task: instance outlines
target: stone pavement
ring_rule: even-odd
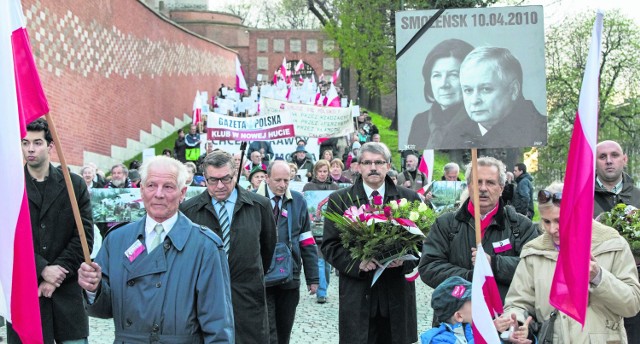
[[[298,307],[290,344],[333,344],[338,343],[338,302],[337,298],[338,278],[335,274],[332,274],[328,292],[328,301],[324,304],[317,304],[314,296],[308,295],[304,282],[301,288],[301,294],[300,303]],[[430,304],[432,290],[419,279],[416,282],[418,321],[418,329],[419,333],[431,327],[432,315]],[[99,319],[90,317],[90,331],[89,344],[112,344],[114,338],[113,323],[112,319]],[[6,338],[5,327],[1,327],[0,336]]]

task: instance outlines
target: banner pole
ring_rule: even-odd
[[[474,212],[475,230],[476,244],[480,245],[482,240],[481,233],[481,219],[479,203],[479,190],[477,168],[477,149],[473,147],[472,152],[472,175],[473,197]]]

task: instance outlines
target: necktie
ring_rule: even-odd
[[[161,242],[162,233],[164,230],[163,225],[158,223],[154,228],[154,230],[156,233],[155,237],[153,239],[149,245],[148,250],[149,253],[153,251]]]
[[[226,201],[219,201],[220,209],[218,215],[219,221],[222,231],[223,247],[228,256],[228,254],[230,243],[230,225],[229,216],[225,206]]]
[[[372,205],[374,202],[374,197],[378,196],[381,194],[376,190],[375,190],[371,193],[370,197],[370,201]]]
[[[280,210],[279,206],[279,202],[281,198],[281,196],[277,196],[277,195],[272,198],[274,200],[275,204],[275,205],[273,208],[273,213],[276,224],[277,224],[279,216]]]

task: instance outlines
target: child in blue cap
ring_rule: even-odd
[[[464,279],[458,276],[452,276],[443,281],[434,291],[432,295],[431,302],[435,317],[440,321],[440,326],[429,330],[425,332],[420,336],[421,344],[472,344],[474,342],[471,324],[472,320],[471,293],[471,283]]]

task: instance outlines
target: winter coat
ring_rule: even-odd
[[[61,171],[50,164],[43,198],[25,165],[24,169],[26,189],[28,198],[38,285],[44,281],[40,273],[49,265],[59,265],[69,271],[61,285],[53,293],[51,298],[39,297],[44,343],[69,340],[85,338],[89,335],[88,317],[83,305],[82,290],[78,284],[77,271],[84,260],[82,248],[63,175]],[[93,247],[93,219],[89,193],[85,182],[80,176],[71,173],[71,179],[78,205],[82,223],[89,248]]]
[[[435,327],[421,334],[420,339],[422,344],[457,344],[457,339],[452,329],[452,325],[441,323],[439,327]],[[467,344],[474,344],[474,340],[472,328],[471,324],[464,324],[460,323],[453,326],[463,326],[464,330],[465,337],[467,341]]]
[[[282,289],[298,289],[300,286],[300,275],[304,264],[305,279],[307,285],[319,283],[317,247],[310,230],[310,220],[307,203],[303,195],[297,191],[292,191],[287,189],[281,201],[280,214],[286,209],[286,217],[283,215],[278,216],[278,242],[291,242],[293,263],[294,261],[293,278],[292,282],[277,286]],[[256,192],[257,194],[262,195],[268,198],[267,184],[262,182]],[[289,219],[291,219],[291,238],[288,230]]]
[[[420,276],[425,283],[434,289],[447,278],[453,276],[459,276],[472,282],[473,271],[471,247],[476,247],[475,240],[474,219],[467,209],[469,199],[455,212],[446,213],[437,218],[424,242],[419,268]],[[537,230],[529,219],[518,213],[510,206],[506,206],[500,201],[499,207],[490,225],[486,228],[482,243],[485,253],[491,256],[490,263],[502,300],[504,300],[519,261],[519,256],[525,244],[539,235]],[[501,251],[500,243],[512,245],[510,249]],[[493,248],[497,245],[498,254]]]
[[[167,233],[164,243],[149,253],[146,249],[131,262],[124,253],[135,241],[145,242],[145,225],[147,217],[121,227],[106,238],[95,261],[101,266],[103,279],[93,304],[88,306],[89,314],[96,317],[114,319],[115,331],[115,343],[141,343],[158,341],[164,343],[234,343],[234,332],[228,269],[221,239],[207,228],[195,224],[179,212],[175,226]]]
[[[186,161],[186,146],[185,137],[180,138],[179,136],[175,141],[174,146],[174,158],[178,160],[183,163],[187,162]]]
[[[268,316],[264,280],[264,273],[269,268],[277,239],[277,234],[270,201],[263,196],[236,187],[238,196],[231,220],[230,246],[228,258],[231,280],[232,298],[236,335],[236,343],[241,344],[249,343],[251,344],[268,342],[269,335]],[[205,190],[203,193],[182,203],[180,209],[185,215],[194,222],[208,227],[221,237],[222,231],[209,193]]]
[[[418,148],[445,149],[450,148],[446,146],[447,137],[455,133],[456,128],[451,126],[452,120],[463,108],[462,103],[455,105],[443,111],[441,107],[438,103],[434,103],[429,110],[418,114],[413,119],[408,140],[408,144],[414,145]]]
[[[397,179],[397,184],[399,185],[406,186],[403,184],[407,181],[410,181],[410,185],[409,188],[415,191],[417,191],[424,187],[426,188],[427,184],[427,177],[420,171],[416,170],[416,176],[414,179],[409,171],[404,171],[398,174]]]
[[[534,205],[533,196],[534,188],[532,184],[533,178],[529,173],[523,172],[520,176],[515,179],[517,184],[513,198],[513,206],[517,212],[526,216],[532,219],[534,212]]]
[[[404,275],[414,269],[416,263],[407,261],[400,267],[385,270],[375,284],[371,286],[374,271],[364,272],[358,269],[360,262],[351,258],[348,250],[343,247],[340,237],[340,232],[332,221],[325,220],[323,240],[321,248],[326,260],[340,272],[339,285],[339,343],[346,344],[368,344],[369,317],[376,314],[371,314],[371,308],[388,307],[388,315],[391,328],[392,340],[390,344],[402,344],[413,343],[417,341],[417,320],[415,284],[406,280]],[[329,198],[327,211],[341,214],[352,205],[363,204],[368,204],[369,200],[364,190],[362,178],[358,178],[352,187],[342,189],[333,193]],[[395,185],[390,178],[386,176],[385,185],[384,205],[392,200],[405,198],[409,201],[421,200],[414,191]]]
[[[615,230],[594,221],[592,226],[592,253],[602,270],[602,279],[598,286],[589,285],[589,298],[584,329],[581,324],[562,313],[555,319],[553,343],[627,343],[626,334],[623,324],[623,317],[635,316],[640,310],[640,285],[634,259],[628,244]],[[554,309],[549,303],[549,297],[558,255],[551,236],[546,233],[525,245],[505,304],[505,314],[515,313],[522,323],[525,319],[525,312],[535,317],[540,324],[546,320]]]
[[[603,212],[610,211],[616,204],[621,203],[633,206],[640,209],[640,189],[635,187],[633,179],[627,174],[623,172],[623,187],[619,194],[615,194],[599,186],[597,182],[595,186],[594,203],[594,218]]]

